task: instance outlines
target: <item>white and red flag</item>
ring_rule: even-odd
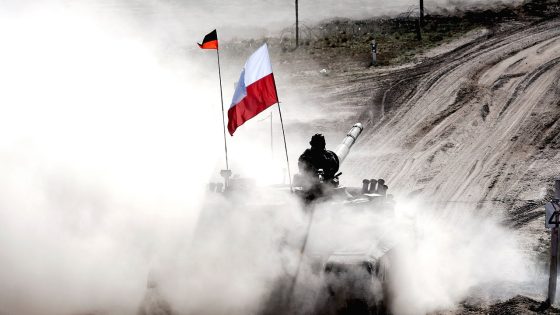
[[[231,136],[238,127],[264,110],[274,104],[278,102],[277,92],[267,47],[265,43],[249,57],[241,73],[228,113],[228,130]]]

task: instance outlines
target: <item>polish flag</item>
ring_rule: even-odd
[[[268,51],[266,43],[255,52],[248,59],[241,73],[228,113],[228,130],[231,136],[238,127],[278,101],[276,88]]]

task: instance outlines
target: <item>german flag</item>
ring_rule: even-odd
[[[216,30],[213,30],[213,31],[207,34],[204,38],[202,42],[202,44],[198,44],[201,49],[218,49],[218,43],[217,34]]]

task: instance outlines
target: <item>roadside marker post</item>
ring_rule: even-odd
[[[554,303],[555,299],[557,283],[558,265],[558,252],[560,217],[560,178],[555,178],[554,199],[546,204],[545,205],[546,214],[545,219],[545,223],[546,227],[551,229],[550,265],[550,268],[547,299],[544,304],[548,307]]]
[[[377,64],[377,44],[375,40],[376,39],[373,39],[370,44],[371,48],[372,58],[372,66],[376,66]]]

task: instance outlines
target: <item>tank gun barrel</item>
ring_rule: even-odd
[[[357,139],[360,135],[363,129],[362,123],[357,123],[353,125],[353,126],[347,134],[340,145],[336,148],[335,152],[339,159],[340,165],[344,161]]]

